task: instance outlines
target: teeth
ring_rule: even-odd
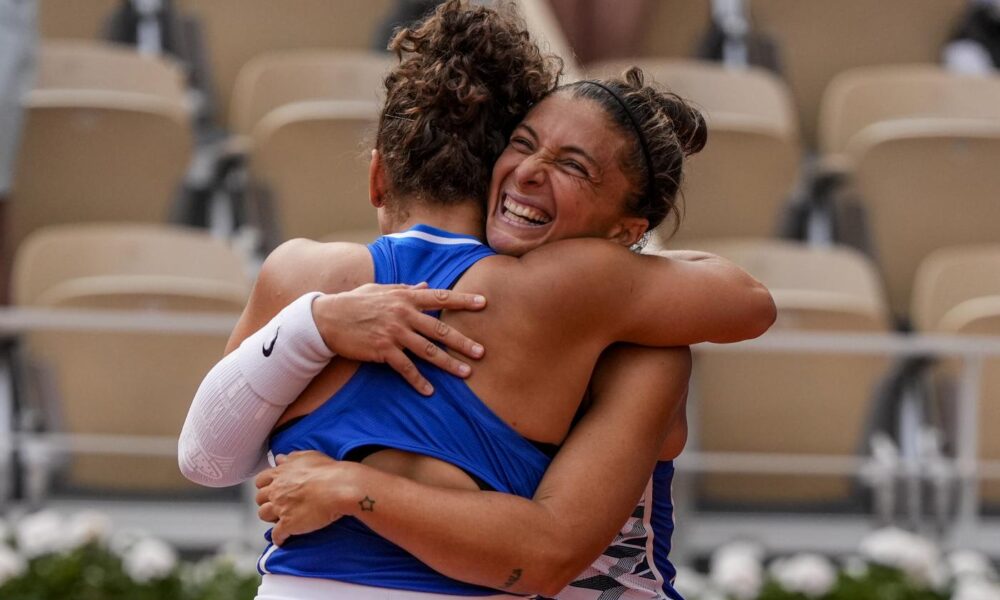
[[[507,211],[508,217],[512,217],[515,222],[527,224],[546,224],[552,219],[544,213],[532,207],[515,202],[506,196],[503,203],[503,208]]]

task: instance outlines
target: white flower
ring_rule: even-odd
[[[113,553],[122,558],[128,555],[130,551],[135,545],[149,537],[148,533],[139,529],[123,529],[115,532],[108,541],[108,547]]]
[[[1000,600],[1000,585],[977,576],[970,576],[959,580],[957,584],[951,600]]]
[[[71,518],[67,528],[67,545],[71,548],[76,548],[94,542],[101,543],[107,539],[111,530],[111,520],[107,515],[94,511],[83,511],[76,514]]]
[[[843,569],[845,574],[852,578],[859,579],[867,575],[869,568],[869,563],[859,556],[855,555],[845,557],[842,561]]]
[[[816,598],[824,595],[832,588],[836,581],[836,570],[827,558],[813,554],[800,554],[792,557],[777,560],[770,566],[770,572],[773,578],[787,591],[801,593],[807,596]]]
[[[41,511],[24,516],[16,526],[16,540],[19,551],[28,559],[47,554],[59,552],[66,549],[65,525],[63,519],[53,511]]]
[[[684,567],[678,567],[673,585],[674,589],[684,598],[688,600],[697,600],[704,597],[708,590],[709,584],[708,580],[695,570]]]
[[[0,543],[0,587],[9,580],[21,575],[27,570],[27,561],[20,555],[5,545]]]
[[[156,579],[160,579],[169,575],[177,565],[177,554],[171,547],[160,541],[152,538],[146,538],[135,544],[126,554],[123,559],[123,566],[127,574],[136,582],[143,583]]]
[[[215,558],[217,563],[229,566],[234,570],[236,574],[242,577],[247,577],[258,574],[257,563],[260,555],[259,551],[245,544],[237,543],[230,543],[221,547],[218,551]]]
[[[739,600],[751,600],[757,597],[763,584],[762,549],[757,545],[745,542],[736,542],[720,548],[712,555],[710,563],[710,578],[714,585],[722,592]]]
[[[973,551],[965,550],[952,552],[948,557],[948,564],[955,579],[959,580],[972,576],[988,579],[997,580],[997,573],[990,561],[990,559],[981,553]]]
[[[895,528],[887,528],[875,532],[863,540],[860,547],[862,554],[873,562],[900,569],[916,582],[937,587],[945,584],[947,576],[939,550],[935,544],[920,536]]]

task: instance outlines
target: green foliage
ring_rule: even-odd
[[[231,565],[209,561],[198,581],[192,581],[183,575],[191,571],[190,565],[181,565],[164,577],[146,582],[134,581],[125,570],[121,558],[100,544],[91,543],[70,552],[43,555],[30,561],[26,572],[0,586],[0,598],[6,600],[253,600],[260,579],[254,574],[240,575]]]
[[[898,569],[871,563],[863,573],[852,575],[843,572],[839,573],[836,583],[828,593],[819,598],[812,598],[804,594],[784,590],[773,578],[766,582],[757,600],[946,600],[950,596],[914,582]]]

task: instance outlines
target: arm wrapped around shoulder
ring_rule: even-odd
[[[283,309],[266,325],[243,341],[241,345],[215,365],[202,382],[194,398],[179,439],[178,456],[180,469],[187,478],[202,485],[220,487],[238,484],[266,466],[266,443],[271,430],[286,407],[294,401],[335,355],[324,343],[312,317],[312,303],[321,293],[312,292],[302,296]]]

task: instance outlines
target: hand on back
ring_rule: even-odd
[[[467,377],[471,372],[471,365],[449,355],[438,344],[472,359],[480,359],[484,353],[483,347],[448,325],[424,312],[432,310],[480,310],[486,306],[486,298],[480,295],[428,288],[426,283],[415,285],[391,285],[367,284],[350,291],[334,294],[325,294],[313,302],[313,316],[324,341],[331,350],[343,357],[357,361],[386,363],[399,373],[418,391],[426,395],[433,393],[431,385],[420,373],[406,351],[460,377]]]

